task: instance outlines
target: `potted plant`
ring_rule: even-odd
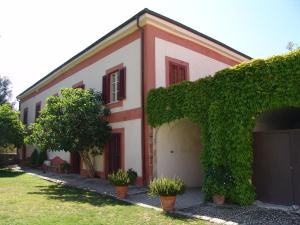
[[[161,205],[164,211],[168,212],[173,210],[175,205],[176,200],[176,196],[179,194],[183,194],[185,190],[185,186],[183,181],[179,178],[173,178],[175,179],[164,177],[160,177],[162,178],[157,178],[152,181],[149,186],[149,194],[152,196],[160,196],[160,199]]]
[[[211,193],[212,199],[215,204],[221,205],[225,203],[225,197],[227,193],[229,186],[231,177],[224,167],[220,167],[216,168],[212,168],[208,171],[204,187],[203,188],[206,193]]]
[[[69,173],[71,169],[71,165],[69,163],[65,162],[61,165],[61,169],[65,172],[64,173],[68,174]]]
[[[126,172],[122,170],[118,170],[116,173],[112,173],[108,175],[108,179],[115,187],[117,195],[118,198],[123,199],[127,196],[128,188],[129,183],[130,185],[130,180],[128,175],[127,172]]]
[[[131,168],[127,170],[127,173],[130,180],[130,185],[134,185],[138,175],[136,171],[135,171]]]

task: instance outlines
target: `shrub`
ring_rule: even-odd
[[[126,186],[130,184],[130,179],[127,173],[128,172],[126,172],[122,170],[118,170],[116,173],[112,173],[108,175],[108,179],[113,185],[118,186]]]
[[[43,165],[44,161],[46,161],[48,159],[47,152],[48,151],[40,151],[39,154],[38,159],[38,163],[39,165]]]
[[[158,196],[156,195],[163,196],[172,196],[180,194],[183,194],[185,190],[185,186],[183,181],[179,178],[175,178],[173,179],[165,177],[162,177],[160,178],[155,179],[150,183],[149,188],[149,194],[152,196]]]
[[[65,161],[62,165],[62,169],[65,171],[70,171],[71,167],[71,164],[70,164],[66,162]]]
[[[30,160],[32,165],[34,166],[38,166],[39,164],[39,153],[37,149],[34,149],[34,150],[31,155]]]
[[[130,184],[134,184],[136,180],[138,175],[136,171],[135,171],[131,168],[127,170],[127,173],[130,180]]]

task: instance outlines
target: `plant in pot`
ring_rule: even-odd
[[[70,173],[71,169],[71,165],[69,163],[65,162],[62,164],[62,170],[65,171],[63,172],[67,174]]]
[[[116,173],[112,173],[108,175],[108,180],[115,186],[117,195],[118,198],[123,199],[127,196],[128,190],[128,186],[130,183],[130,179],[127,173],[128,172],[126,172],[122,170],[118,170]]]
[[[214,203],[220,205],[224,204],[226,194],[227,194],[230,183],[231,177],[224,167],[218,167],[216,168],[211,168],[207,173],[205,184],[203,188],[203,190],[207,193],[211,193],[212,198]]]
[[[183,181],[179,178],[173,178],[175,179],[164,177],[160,177],[162,178],[157,178],[152,181],[149,186],[149,194],[152,196],[160,196],[160,199],[161,205],[164,211],[168,212],[173,210],[175,205],[176,200],[176,196],[179,194],[183,194],[185,190],[185,186]]]
[[[127,170],[127,173],[130,180],[130,185],[134,185],[136,180],[138,176],[137,172],[135,171],[131,168]]]

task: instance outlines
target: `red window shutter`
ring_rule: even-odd
[[[110,82],[109,75],[104,75],[102,79],[102,96],[104,104],[106,104],[110,102]]]
[[[40,102],[36,104],[35,117],[36,120],[40,115],[41,107],[41,103]]]
[[[118,100],[122,100],[126,98],[126,69],[125,67],[121,69],[120,68],[119,79],[119,85]]]
[[[174,74],[174,65],[171,63],[169,63],[169,82],[170,84],[174,84],[175,82],[175,80],[174,77],[175,79]]]
[[[23,118],[23,122],[26,126],[28,123],[28,108],[26,108],[24,109]]]

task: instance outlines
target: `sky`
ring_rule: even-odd
[[[0,0],[0,76],[6,76],[11,80],[13,93],[12,101],[15,101],[15,97],[27,88],[73,56],[140,11],[145,8],[155,11],[190,27],[228,45],[254,58],[262,58],[287,52],[287,42],[292,41],[300,45],[300,0],[185,0],[110,0],[106,1],[96,0],[4,0]]]

